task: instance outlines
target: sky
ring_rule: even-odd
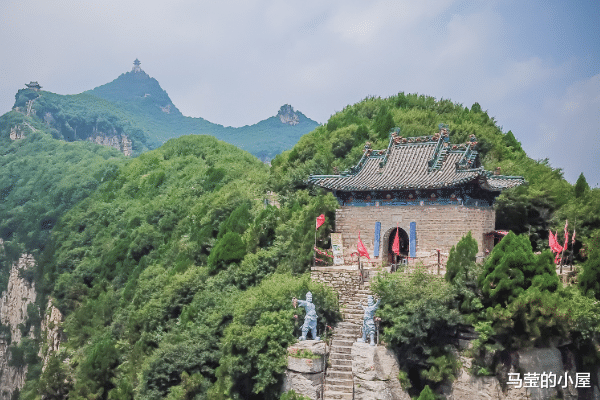
[[[322,124],[334,113],[369,96],[387,97],[401,92],[423,94],[452,101],[469,107],[476,101],[506,131],[511,130],[531,158],[548,159],[552,168],[561,168],[567,181],[574,183],[582,171],[591,187],[600,187],[600,4],[597,0],[545,1],[502,0],[340,1],[305,1],[104,0],[87,1],[63,0],[0,0],[0,42],[3,50],[0,65],[0,114],[11,110],[16,91],[32,80],[40,83],[45,90],[61,94],[76,94],[106,83],[131,69],[134,58],[139,58],[143,70],[158,81],[184,115],[203,118],[226,126],[250,125],[276,114],[280,106],[287,103]]]

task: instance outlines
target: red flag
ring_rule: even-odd
[[[576,231],[575,228],[572,236],[572,245],[576,244],[575,243]]]
[[[325,218],[324,214],[322,214],[316,218],[316,230],[325,222]]]
[[[399,229],[397,226],[397,230],[396,235],[394,239],[392,250],[396,255],[400,255],[399,250],[400,250],[399,235]]]
[[[559,245],[554,234],[550,231],[549,234],[549,245],[551,249],[554,253],[559,253],[563,250],[562,246]]]
[[[567,231],[568,225],[568,220],[566,220],[564,231],[564,243],[563,248],[566,249],[568,245],[568,229]]]
[[[358,238],[357,249],[360,256],[366,257],[370,260],[369,254],[363,243],[360,238],[360,233],[359,231]]]

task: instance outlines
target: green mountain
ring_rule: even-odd
[[[157,148],[170,139],[190,134],[208,134],[249,152],[264,162],[268,162],[278,154],[293,147],[301,137],[319,125],[289,105],[282,106],[276,115],[252,125],[235,128],[212,123],[204,119],[183,116],[157,81],[138,68],[130,72],[124,73],[114,81],[77,95],[60,95],[45,91],[28,88],[17,91],[13,109],[44,123],[55,138],[68,141],[85,140],[116,148],[125,154],[136,156],[148,150]]]
[[[281,152],[291,148],[301,137],[319,125],[289,105],[282,106],[276,115],[252,125],[235,128],[212,123],[202,118],[184,117],[155,79],[139,68],[134,66],[133,70],[123,74],[113,81],[85,93],[110,101],[129,113],[134,119],[137,125],[143,128],[152,144],[151,148],[156,147],[169,139],[188,134],[209,134],[249,152],[264,161],[268,161]]]
[[[107,131],[131,136],[134,150],[150,147],[143,121],[129,119],[134,113],[116,100],[103,99],[88,93],[70,97],[29,90],[19,92],[17,109],[0,117],[0,206],[1,231],[5,251],[0,259],[3,275],[20,252],[32,252],[38,264],[28,278],[34,281],[39,294],[34,305],[26,308],[31,320],[17,328],[32,335],[19,343],[11,342],[7,327],[0,325],[0,336],[9,343],[12,365],[28,365],[27,380],[17,398],[128,399],[277,399],[286,363],[286,348],[300,332],[289,300],[311,290],[321,314],[320,331],[338,319],[336,295],[308,278],[315,237],[315,217],[325,213],[326,223],[316,232],[318,245],[326,249],[338,203],[332,195],[305,185],[308,174],[331,174],[357,164],[366,140],[375,148],[386,148],[390,130],[399,127],[404,137],[432,134],[441,122],[449,124],[452,143],[461,143],[475,133],[486,169],[501,168],[504,174],[524,175],[530,185],[505,192],[498,201],[498,218],[523,236],[511,235],[483,270],[467,257],[452,260],[459,268],[451,283],[430,275],[389,274],[388,280],[373,286],[382,300],[381,313],[386,342],[403,351],[408,344],[416,349],[415,358],[403,358],[412,364],[399,377],[420,391],[425,383],[436,390],[453,375],[456,364],[451,353],[432,338],[451,322],[474,326],[481,336],[476,348],[478,371],[495,374],[501,343],[510,354],[515,336],[523,343],[539,343],[539,332],[548,333],[554,343],[572,341],[571,347],[586,354],[588,364],[596,362],[594,345],[600,338],[599,306],[575,288],[561,289],[547,251],[535,257],[532,248],[545,249],[544,230],[564,226],[563,214],[578,221],[578,243],[588,243],[591,255],[583,265],[588,285],[581,292],[600,298],[595,289],[600,248],[593,239],[600,230],[600,192],[581,183],[577,191],[544,161],[529,160],[511,132],[504,133],[477,103],[470,108],[444,100],[401,93],[388,99],[370,98],[342,110],[273,160],[270,168],[243,150],[207,135],[189,135],[174,139],[133,159],[125,157],[115,150],[75,139]],[[515,301],[504,307],[486,294],[477,278],[484,271],[489,282],[497,268],[517,277],[524,267],[529,277],[513,286]],[[36,328],[44,317],[49,297],[63,314],[61,350],[51,352],[47,337]],[[280,206],[269,205],[266,192],[275,190]],[[544,281],[529,279],[536,270],[544,270]],[[128,102],[140,107],[153,95]],[[88,114],[93,106],[102,107],[99,114]]]
[[[86,141],[67,142],[53,138],[49,127],[37,119],[14,110],[0,117],[0,238],[4,243],[0,252],[0,292],[5,290],[11,263],[18,258],[21,253],[29,253],[38,257],[47,244],[54,226],[62,215],[74,205],[88,196],[102,183],[112,178],[126,159],[123,154],[113,148],[102,146]]]

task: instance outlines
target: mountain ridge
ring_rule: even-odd
[[[283,151],[290,149],[305,134],[316,128],[319,124],[288,104],[281,106],[277,114],[254,124],[237,127],[224,126],[199,117],[184,116],[157,81],[140,68],[137,61],[131,71],[122,74],[113,81],[84,92],[111,102],[137,117],[135,122],[150,135],[155,145],[150,144],[149,148],[155,148],[169,139],[187,134],[208,134],[235,145],[251,153],[266,163]],[[275,142],[272,138],[279,138]]]

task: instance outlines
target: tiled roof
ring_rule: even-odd
[[[436,189],[455,186],[477,180],[482,188],[491,191],[499,191],[526,183],[523,178],[497,175],[482,168],[474,168],[470,167],[476,163],[477,153],[470,148],[473,142],[463,146],[449,145],[442,136],[441,140],[436,137],[426,137],[416,140],[411,138],[409,142],[403,143],[407,139],[401,140],[393,137],[387,150],[370,150],[367,145],[365,153],[356,167],[339,175],[313,175],[309,176],[309,182],[330,190],[357,191],[413,189]]]

